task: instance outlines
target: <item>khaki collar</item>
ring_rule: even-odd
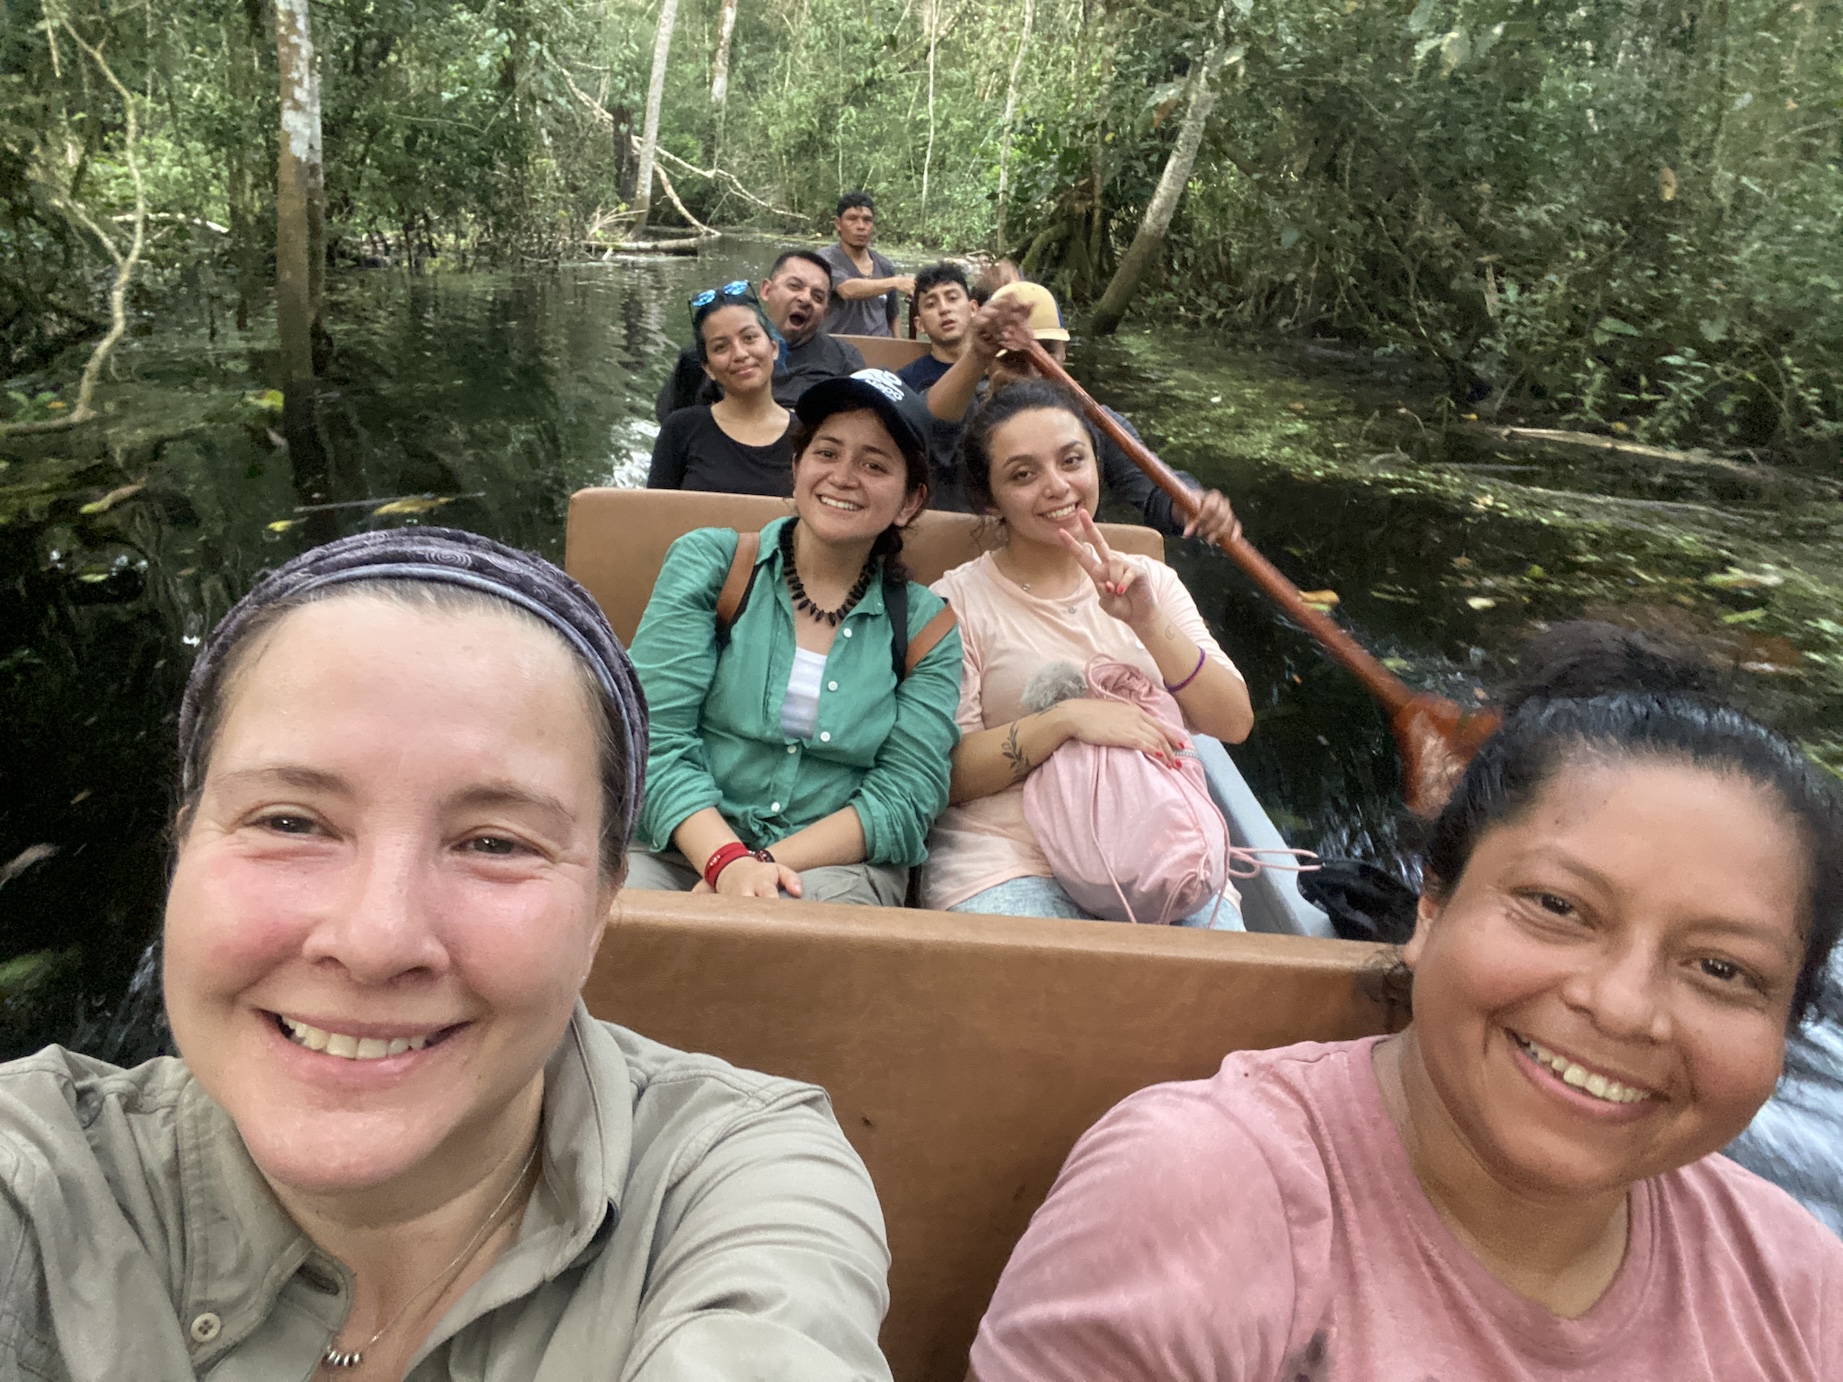
[[[208,1313],[221,1320],[221,1332],[192,1358],[200,1370],[262,1328],[276,1307],[277,1298],[297,1274],[305,1275],[316,1289],[296,1296],[306,1304],[324,1300],[328,1337],[340,1327],[348,1307],[352,1278],[345,1266],[320,1251],[285,1213],[251,1158],[232,1120],[192,1078],[181,1095],[178,1122],[178,1170],[184,1231],[180,1305],[182,1326]],[[632,1087],[627,1065],[615,1040],[578,1000],[562,1040],[546,1065],[540,1179],[513,1243],[437,1326],[418,1359],[476,1318],[523,1296],[572,1267],[595,1247],[619,1210],[632,1156]]]

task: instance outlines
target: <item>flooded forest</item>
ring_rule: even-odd
[[[1230,496],[1254,544],[1409,685],[1484,705],[1527,632],[1581,614],[1665,633],[1714,659],[1739,699],[1843,773],[1843,2],[1823,0],[1179,0],[424,0],[0,0],[0,694],[10,745],[0,760],[0,1059],[56,1041],[119,1063],[164,1051],[157,936],[168,857],[175,714],[193,649],[260,572],[313,544],[371,526],[440,521],[562,559],[565,506],[581,486],[644,484],[656,394],[688,332],[687,297],[735,278],[760,278],[779,247],[827,242],[840,193],[876,195],[878,246],[907,274],[942,258],[1007,258],[1058,295],[1073,331],[1070,370],[1168,460]],[[1417,875],[1385,713],[1218,553],[1173,540],[1169,555],[1252,687],[1258,727],[1235,758],[1290,843]]]

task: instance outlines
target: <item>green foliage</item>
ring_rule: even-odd
[[[99,328],[82,232],[54,206],[33,170],[43,143],[41,132],[54,121],[56,107],[45,90],[30,78],[28,57],[34,45],[43,48],[43,37],[33,33],[42,16],[37,5],[20,0],[0,0],[0,374],[10,375],[43,364],[70,343]],[[78,128],[60,150],[74,179],[83,175],[97,130],[93,124]]]
[[[1212,171],[1193,186],[1172,238],[1169,292],[1206,322],[1333,333],[1430,354],[1448,368],[1456,400],[1490,414],[1545,413],[1591,427],[1618,422],[1643,439],[1799,449],[1835,458],[1843,405],[1843,37],[1834,0],[1793,4],[1596,0],[1571,10],[1527,0],[1420,0],[1408,14],[1365,0],[1298,0],[1250,19],[1246,79],[1224,95],[1214,132]]]
[[[701,220],[807,234],[828,231],[834,198],[850,187],[874,191],[886,239],[1008,252],[1074,302],[1099,296],[1139,223],[1176,137],[1184,78],[1214,38],[1234,46],[1208,135],[1149,291],[1158,307],[1229,329],[1331,334],[1438,360],[1462,411],[1611,427],[1663,443],[1707,441],[1834,457],[1843,438],[1843,0],[1283,0],[1151,7],[1142,0],[1036,0],[1009,133],[1002,121],[1025,20],[1019,0],[739,0],[725,107],[710,95],[722,0],[681,0],[659,139],[677,192]],[[574,255],[629,199],[658,0],[319,0],[312,12],[322,71],[329,233],[333,258],[472,263]],[[141,155],[160,228],[138,296],[144,310],[167,288],[230,272],[245,302],[267,281],[277,116],[272,23],[266,0],[69,0],[53,8],[108,51],[145,102]],[[127,205],[119,108],[66,42],[55,61],[40,0],[0,0],[0,349],[16,374],[97,329],[109,262],[65,204],[118,216]],[[996,245],[1001,160],[1006,162],[1005,245]],[[656,190],[655,218],[675,217]],[[716,164],[737,182],[698,175]]]

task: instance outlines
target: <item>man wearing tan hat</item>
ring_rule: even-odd
[[[965,336],[960,358],[927,393],[929,409],[938,419],[932,451],[951,450],[980,388],[997,389],[1022,379],[1038,377],[1029,356],[1003,347],[1007,336],[1026,329],[1059,364],[1065,362],[1069,336],[1055,298],[1044,285],[1018,280],[999,288],[974,316]],[[1183,535],[1187,519],[1175,509],[1170,498],[1105,435],[1101,435],[1096,458],[1107,496],[1139,512],[1146,524],[1168,535]],[[931,508],[968,508],[953,466],[936,454]],[[1105,410],[1136,438],[1137,432],[1117,411]],[[1194,478],[1180,471],[1180,476],[1194,488],[1203,488]],[[1212,533],[1217,525],[1213,520],[1203,525]]]
[[[1054,297],[1044,286],[1029,281],[1015,281],[997,289],[969,323],[958,360],[928,391],[929,409],[938,417],[956,424],[962,423],[982,384],[996,387],[1020,378],[1034,376],[1035,370],[1026,357],[1005,351],[1002,342],[1007,331],[1022,329],[1041,342],[1059,363],[1064,362],[1069,335]]]

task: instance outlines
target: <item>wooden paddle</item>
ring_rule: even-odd
[[[1298,589],[1238,532],[1216,544],[1271,599],[1363,684],[1386,710],[1402,757],[1404,799],[1412,812],[1428,819],[1438,814],[1476,750],[1500,723],[1500,715],[1486,708],[1469,709],[1435,693],[1413,691],[1329,617],[1305,601]],[[1024,349],[1040,373],[1071,391],[1091,421],[1130,457],[1173,501],[1188,518],[1198,513],[1199,495],[1144,444],[1101,407],[1034,338]]]

